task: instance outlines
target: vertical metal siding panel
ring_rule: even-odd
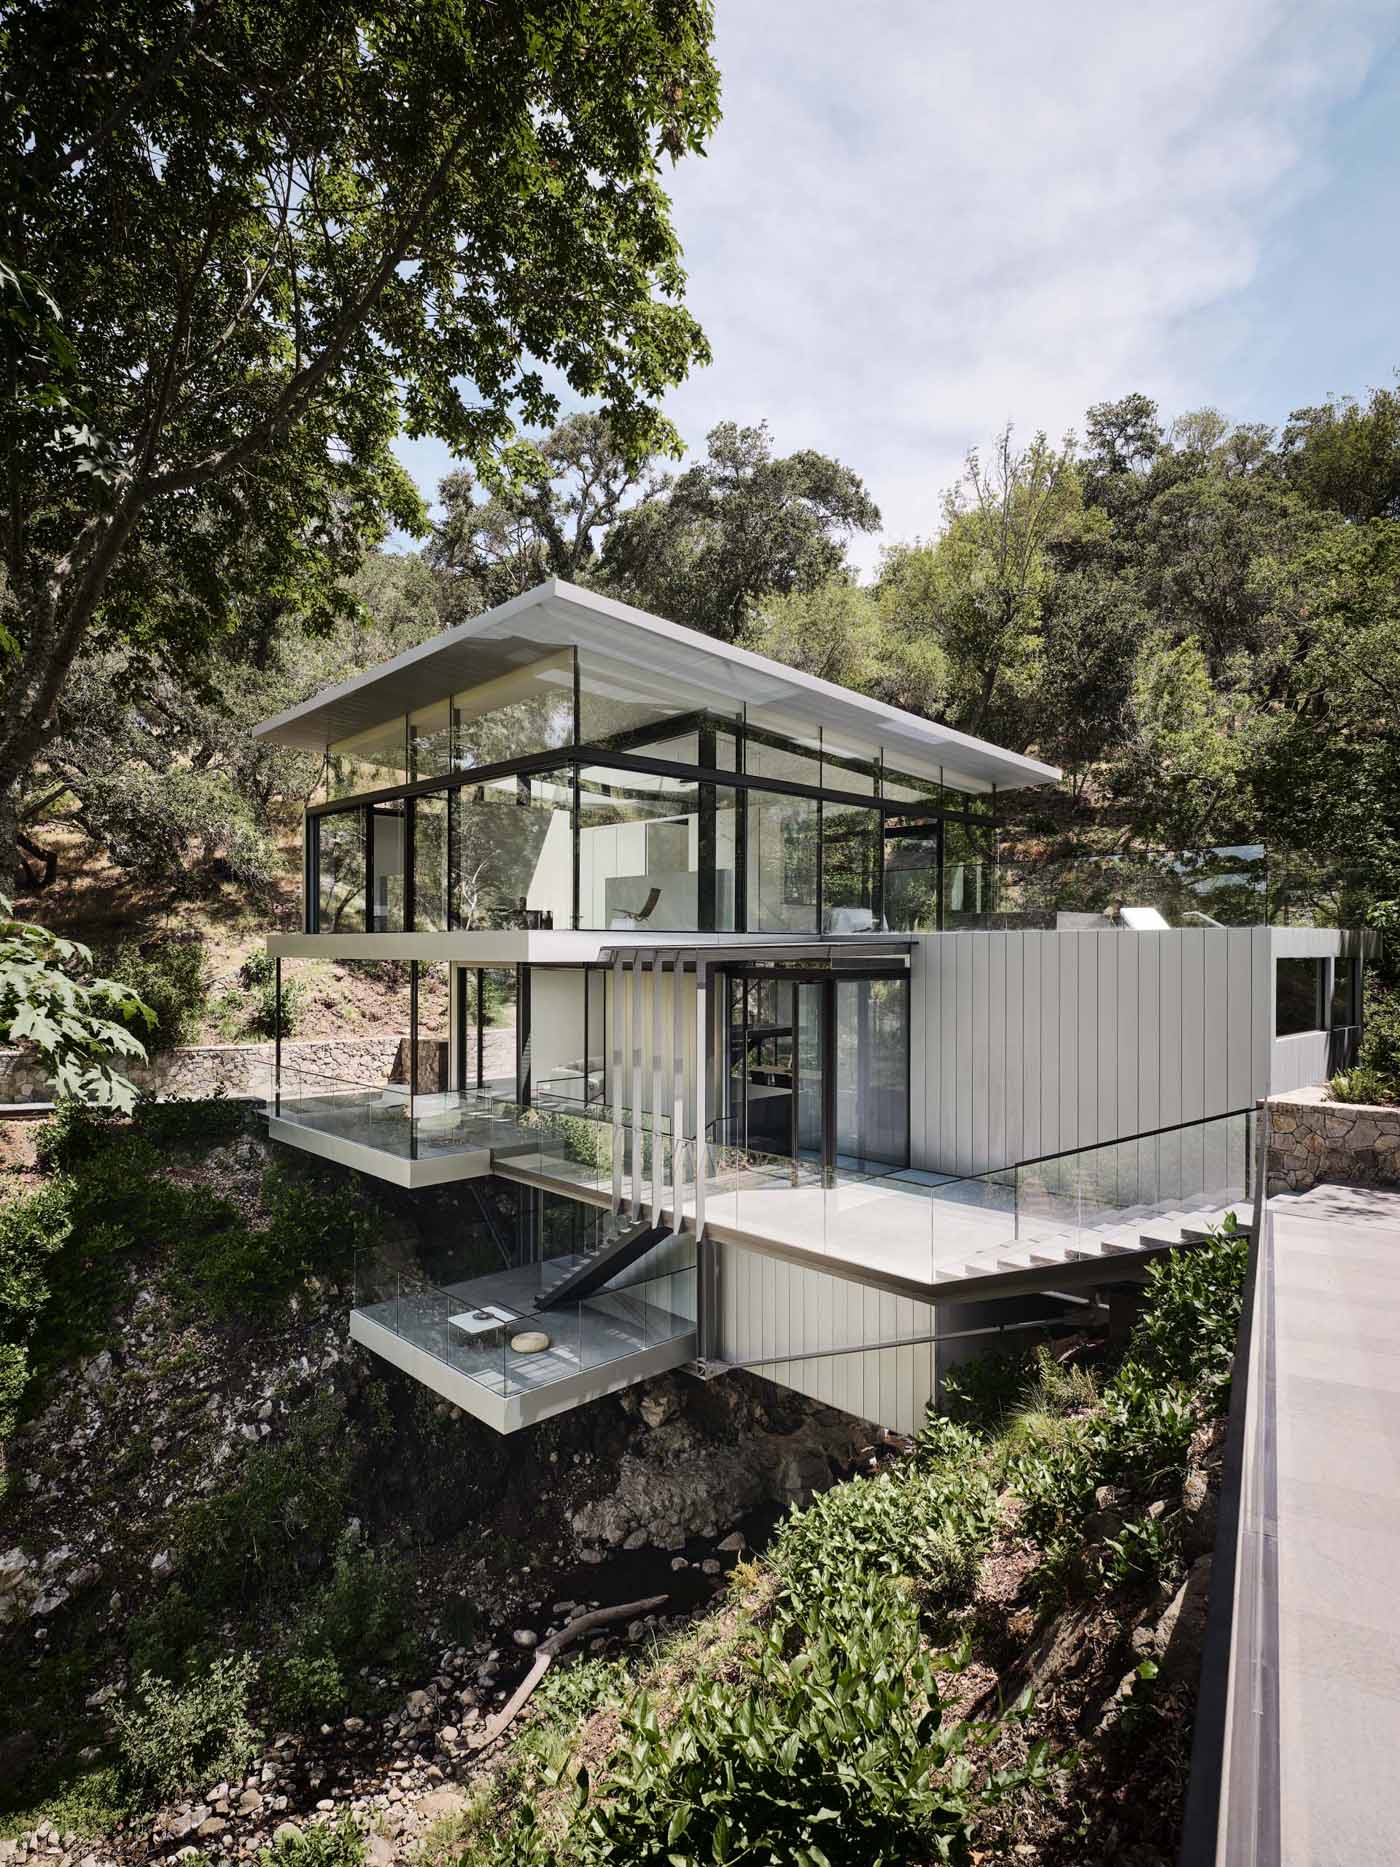
[[[929,1054],[926,1042],[921,1042],[921,1035],[927,1030],[927,956],[923,940],[915,935],[910,953],[908,1042],[909,1046],[909,1157],[911,1166],[920,1167],[926,1163],[927,1084],[926,1060]]]
[[[1059,1150],[1065,1128],[1060,1115],[1061,1094],[1060,1071],[1060,1005],[1061,1001],[1060,942],[1072,940],[1072,935],[1047,935],[1041,939],[1041,998],[1040,1003],[1041,1033],[1042,1129],[1040,1153],[1046,1156]]]
[[[1003,1057],[1004,1097],[1004,1123],[1001,1164],[1011,1164],[1023,1158],[1024,1100],[1027,1093],[1024,1003],[1024,933],[1012,931],[1005,939],[1005,1039]]]
[[[995,931],[987,936],[987,1049],[986,1054],[987,1122],[978,1172],[1005,1165],[1006,1120],[1007,934]]]
[[[953,936],[957,951],[957,1002],[958,1058],[956,1100],[955,1161],[958,1174],[972,1173],[975,1088],[981,1062],[977,1049],[978,1008],[975,997],[974,934],[958,933]]]
[[[1031,1159],[1041,1154],[1042,1111],[1041,1012],[1042,997],[1041,958],[1043,936],[1035,931],[1020,935],[1022,963],[1021,1038],[1024,1060],[1019,1159]]]
[[[1114,1018],[1114,1042],[1117,1066],[1117,1103],[1114,1132],[1121,1138],[1139,1133],[1140,1041],[1139,1002],[1143,956],[1143,936],[1135,935],[1131,941],[1120,941],[1117,957],[1117,997]]]
[[[1098,1052],[1096,1138],[1102,1141],[1114,1140],[1121,1131],[1119,1123],[1119,1079],[1121,1070],[1118,1007],[1119,970],[1125,959],[1122,949],[1132,944],[1122,940],[1118,932],[1111,931],[1096,935],[1097,982],[1096,1003]]]
[[[1081,932],[1057,936],[1059,951],[1059,1103],[1060,1132],[1057,1150],[1068,1151],[1079,1146],[1079,1023],[1078,1018],[1079,946],[1088,937]]]
[[[1271,1094],[1270,1079],[1274,1014],[1273,991],[1273,958],[1271,932],[1267,926],[1253,929],[1251,953],[1252,1008],[1251,1064],[1252,1099],[1256,1100]]]
[[[1228,954],[1229,932],[1225,929],[1203,929],[1204,1001],[1203,1036],[1203,1112],[1207,1117],[1222,1114],[1228,1109]]]
[[[1161,1030],[1160,981],[1163,937],[1158,933],[1146,933],[1137,937],[1138,969],[1136,1014],[1138,1025],[1137,1049],[1138,1075],[1137,1132],[1149,1132],[1160,1126],[1160,1085],[1159,1081]]]
[[[1177,1125],[1183,1118],[1182,1078],[1183,944],[1179,931],[1155,935],[1160,944],[1160,959],[1159,1127]]]
[[[932,935],[925,944],[926,991],[925,998],[926,1022],[923,1031],[924,1054],[921,1063],[925,1081],[926,1106],[926,1154],[922,1165],[931,1168],[936,1167],[941,1157],[941,1134],[940,1129],[942,1048],[943,1040],[941,959],[939,938]]]
[[[1227,931],[1228,973],[1228,999],[1226,1053],[1226,1104],[1231,1111],[1245,1107],[1251,1102],[1252,1014],[1252,988],[1251,955],[1254,930],[1247,928],[1232,928]]]
[[[1181,1030],[1181,1121],[1187,1123],[1201,1119],[1206,1111],[1205,1080],[1205,1015],[1206,993],[1205,970],[1206,929],[1187,929],[1179,932],[1182,953]]]
[[[959,1043],[958,936],[953,933],[940,936],[941,1047],[940,1062],[940,1167],[947,1172],[957,1172],[957,1119],[959,1076]]]
[[[1098,1117],[1098,1031],[1099,1021],[1098,972],[1102,934],[1085,933],[1078,936],[1077,1092],[1077,1147],[1089,1147],[1101,1140]]]

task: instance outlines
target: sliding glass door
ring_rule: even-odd
[[[787,975],[732,972],[727,980],[728,1048],[725,1107],[719,1138],[731,1145],[824,1166],[864,1170],[904,1167],[908,1158],[908,984],[906,975],[855,977],[818,973]]]

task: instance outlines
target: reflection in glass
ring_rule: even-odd
[[[901,833],[888,835],[885,844],[885,863],[883,881],[883,914],[885,924],[890,930],[932,932],[938,930],[938,828],[935,823],[919,834]]]
[[[822,895],[824,932],[855,933],[870,931],[876,926],[876,884],[880,845],[878,812],[857,806],[826,802],[822,814]]]
[[[452,771],[452,710],[450,702],[446,699],[408,715],[409,778],[411,783],[448,774]]]
[[[948,930],[964,927],[976,927],[995,910],[994,832],[990,829],[949,819],[944,823],[944,902],[943,927]]]
[[[571,774],[562,771],[530,777],[511,776],[457,792],[453,816],[452,881],[453,926],[462,929],[520,926],[569,928],[572,916]]]
[[[334,743],[328,749],[328,783],[332,798],[390,788],[405,783],[406,767],[405,719],[401,713],[390,720]]]
[[[1354,957],[1339,957],[1334,962],[1330,1023],[1334,1029],[1359,1024],[1359,961]]]
[[[415,931],[444,931],[448,928],[449,880],[449,799],[444,795],[422,795],[414,801],[414,863],[413,894]]]
[[[470,770],[569,746],[574,738],[573,650],[562,649],[454,697],[455,719],[454,762],[458,770]]]
[[[813,799],[749,790],[748,795],[747,830],[747,927],[752,931],[817,931],[818,805]]]
[[[372,807],[369,812],[371,843],[371,921],[369,930],[375,932],[400,932],[404,930],[406,841],[405,830],[407,805],[403,799]]]
[[[862,1169],[868,1166],[905,1166],[908,1156],[908,984],[905,978],[836,979],[836,1163]]]
[[[1277,1036],[1295,1035],[1323,1028],[1323,1018],[1326,960],[1280,956],[1276,961],[1275,1029]]]
[[[365,843],[364,812],[357,810],[321,815],[317,820],[317,932],[365,931]]]

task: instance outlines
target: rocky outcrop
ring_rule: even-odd
[[[1304,1191],[1321,1181],[1359,1184],[1400,1184],[1400,1106],[1335,1103],[1326,1088],[1312,1088],[1271,1099],[1269,1106],[1270,1132],[1268,1167],[1270,1192]]]
[[[722,1435],[690,1402],[696,1383],[670,1375],[621,1396],[621,1406],[638,1420],[639,1430],[619,1459],[612,1488],[573,1511],[572,1530],[584,1544],[680,1550],[690,1538],[715,1538],[722,1525],[765,1507],[804,1503],[850,1466],[872,1429],[834,1410],[804,1403],[800,1410],[790,1410],[791,1396],[784,1396],[784,1413],[775,1418],[757,1381],[741,1382],[731,1375],[710,1390],[714,1403],[732,1414],[732,1431]]]

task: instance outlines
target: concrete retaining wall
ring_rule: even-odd
[[[1270,1100],[1269,1191],[1303,1191],[1320,1182],[1348,1182],[1360,1184],[1400,1184],[1400,1106],[1334,1103],[1325,1088],[1311,1088]]]

